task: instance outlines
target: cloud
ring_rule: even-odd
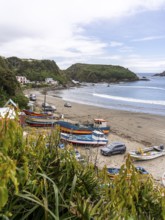
[[[142,69],[144,73],[145,72],[149,72],[152,73],[156,72],[157,73],[162,71],[162,69],[165,69],[165,61],[164,57],[158,57],[148,58],[134,55],[136,56],[134,57],[123,57],[123,66],[127,66],[135,72],[140,73]]]
[[[147,37],[136,39],[131,40],[135,42],[148,41],[161,39],[164,39],[165,37],[165,36],[150,36],[148,37]]]
[[[109,45],[111,47],[118,47],[123,45],[123,43],[115,41],[111,41]]]
[[[134,15],[148,10],[153,11],[165,8],[165,0],[118,0],[114,1],[110,0],[68,0],[70,1],[62,0],[32,0],[25,1],[17,0],[12,1],[8,0],[0,0],[1,7],[0,20],[0,42],[1,50],[0,55],[8,57],[9,56],[16,56],[26,58],[46,59],[53,58],[58,60],[58,65],[62,68],[79,61],[80,62],[101,62],[106,59],[115,60],[115,59],[119,61],[119,55],[116,55],[116,52],[108,54],[107,48],[110,47],[112,49],[119,48],[123,51],[132,53],[131,47],[126,45],[122,41],[114,40],[105,41],[96,35],[88,35],[85,31],[85,25],[105,20],[112,21],[119,21],[126,17]]]

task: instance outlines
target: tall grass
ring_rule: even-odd
[[[126,162],[121,168],[119,176],[114,180],[110,180],[107,174],[105,166],[102,170],[95,169],[96,164],[86,163],[80,164],[70,152],[70,147],[63,150],[59,149],[60,134],[58,126],[47,133],[34,130],[29,130],[26,136],[23,135],[23,131],[17,120],[9,120],[6,118],[0,121],[0,219],[27,220],[53,220],[80,219],[89,220],[93,219],[97,220],[116,219],[165,219],[165,189],[158,185],[154,184],[152,176],[142,180],[136,171],[129,157],[127,157]]]

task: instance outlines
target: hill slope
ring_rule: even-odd
[[[77,80],[81,82],[95,82],[93,83],[102,82],[109,82],[128,81],[133,81],[138,80],[138,76],[137,78],[136,74],[125,68],[120,66],[107,65],[103,65],[85,64],[80,64],[78,63],[73,65],[64,71],[71,79]]]
[[[60,83],[64,83],[66,81],[65,77],[62,72],[53,60],[44,60],[26,59],[22,59],[15,57],[9,57],[11,58],[7,58],[8,64],[9,62],[9,67],[13,70],[15,74],[19,76],[19,75],[24,76],[31,81],[45,81],[45,78],[50,78],[50,77],[60,82]]]
[[[164,71],[161,73],[156,74],[153,76],[163,76],[161,77],[165,76],[165,71]]]
[[[22,107],[26,106],[27,102],[27,99],[25,98],[23,94],[20,86],[16,79],[16,77],[13,71],[9,68],[8,61],[4,58],[0,57],[0,94],[0,106],[3,106],[6,101],[10,98],[12,98],[15,102],[19,104],[20,107]]]

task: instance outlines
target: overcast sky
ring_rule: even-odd
[[[104,64],[121,65],[137,73],[144,72],[161,72],[165,70],[165,0],[0,0],[0,55],[5,57],[16,56],[22,58],[47,59],[55,60],[60,69],[66,69],[71,65],[77,63]]]

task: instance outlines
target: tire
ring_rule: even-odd
[[[125,152],[125,150],[124,150],[120,152],[122,153],[120,154],[124,154]]]

